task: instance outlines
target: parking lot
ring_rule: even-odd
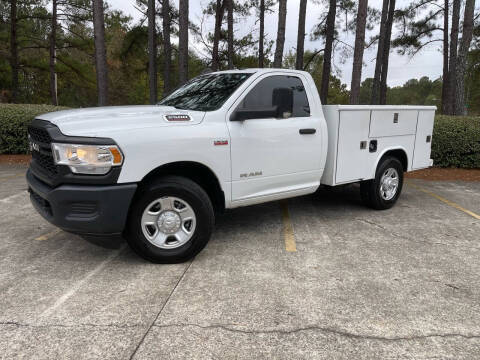
[[[378,212],[362,207],[357,186],[320,191],[314,195],[229,211],[217,219],[216,231],[207,247],[191,262],[174,265],[156,265],[145,262],[130,251],[122,239],[86,239],[57,230],[41,218],[30,205],[24,178],[25,166],[0,165],[0,353],[3,358],[228,359],[373,359],[407,358],[424,359],[479,359],[480,350],[480,182],[437,182],[409,180],[397,205],[389,211]]]

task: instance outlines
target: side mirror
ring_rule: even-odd
[[[293,110],[293,90],[290,88],[274,88],[272,96],[272,104],[277,107],[277,118],[288,118],[292,116]]]
[[[278,110],[276,106],[261,109],[257,108],[251,109],[237,109],[232,113],[230,117],[230,121],[242,121],[252,119],[273,118],[278,116]]]

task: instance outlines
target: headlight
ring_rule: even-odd
[[[95,174],[100,175],[105,174],[114,166],[120,166],[123,161],[123,155],[117,146],[105,145],[91,145],[69,144],[52,143],[52,150],[54,157],[55,164],[69,166],[73,173],[88,174]]]

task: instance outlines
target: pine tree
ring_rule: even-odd
[[[106,57],[105,35],[104,14],[104,7],[103,0],[93,0],[93,16],[94,32],[95,54],[95,62],[97,83],[98,103],[99,106],[104,106],[108,104],[108,71]]]
[[[179,80],[180,85],[184,84],[188,78],[188,43],[189,21],[189,0],[179,0],[179,48],[178,52]]]
[[[352,71],[351,90],[350,97],[350,104],[359,104],[360,96],[360,86],[362,73],[363,61],[363,57],[365,45],[365,33],[367,14],[368,0],[359,0],[358,10],[357,14],[356,23],[356,32],[354,52],[353,66]]]
[[[320,96],[322,104],[326,105],[328,102],[328,98],[329,84],[331,68],[332,57],[333,43],[335,35],[335,24],[336,16],[337,0],[329,0],[329,9],[326,21],[325,47],[324,54],[322,76],[321,86],[320,91]]]
[[[306,12],[307,4],[307,0],[300,0],[299,12],[298,29],[297,35],[296,68],[298,70],[303,70],[304,54],[305,27]]]
[[[277,37],[276,42],[276,46],[273,66],[276,68],[282,68],[282,62],[284,47],[285,40],[286,22],[287,4],[287,0],[279,0],[278,20]]]

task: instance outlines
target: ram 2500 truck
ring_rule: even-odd
[[[32,159],[27,175],[31,201],[38,212],[48,221],[69,232],[84,234],[123,234],[134,251],[146,259],[158,263],[181,262],[193,257],[207,244],[214,227],[214,213],[233,208],[314,193],[322,184],[331,186],[359,182],[362,200],[373,209],[388,209],[395,204],[402,190],[404,172],[431,166],[430,153],[435,107],[383,106],[322,106],[314,81],[307,72],[281,69],[250,69],[210,73],[195,78],[153,106],[102,107],[62,111],[37,116],[28,129]]]

